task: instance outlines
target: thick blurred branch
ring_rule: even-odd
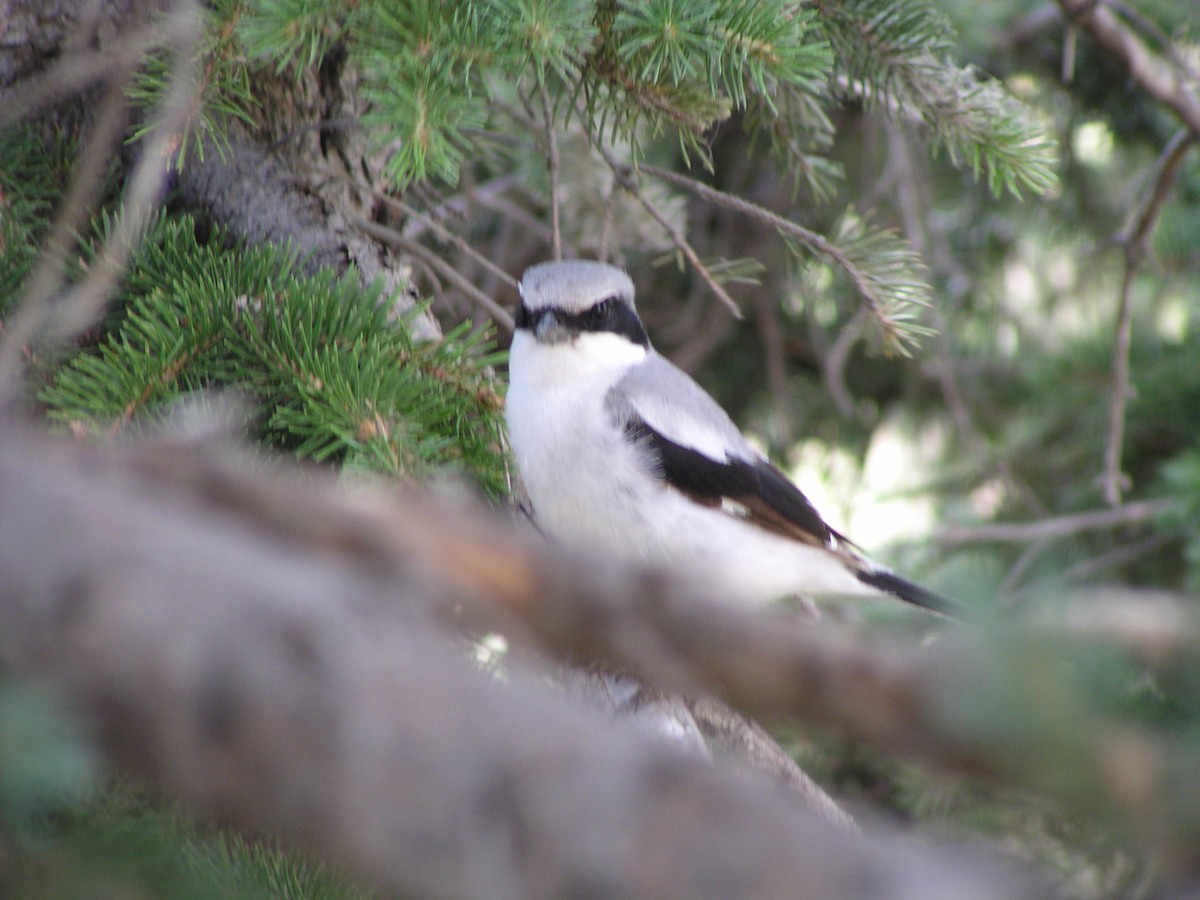
[[[1035,897],[1042,892],[1005,872],[937,847],[903,844],[876,830],[867,841],[813,822],[782,793],[613,722],[584,715],[515,668],[503,684],[463,663],[461,642],[428,620],[430,607],[459,623],[458,609],[494,615],[496,599],[511,611],[543,609],[563,625],[569,621],[545,597],[572,607],[575,593],[635,602],[659,592],[660,582],[587,563],[546,557],[476,520],[412,494],[346,494],[327,484],[279,479],[222,462],[211,447],[90,448],[25,435],[10,424],[0,428],[0,660],[8,671],[57,682],[89,725],[112,764],[222,820],[285,836],[404,896],[544,897],[573,895],[637,897]],[[576,608],[586,618],[602,611],[594,602]]]

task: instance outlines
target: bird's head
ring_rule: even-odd
[[[573,260],[542,263],[531,267],[524,274],[519,285],[521,301],[515,322],[518,333],[524,332],[541,345],[570,344],[587,353],[626,353],[638,347],[644,353],[649,347],[648,337],[634,307],[634,287],[628,275],[617,267],[594,261]]]

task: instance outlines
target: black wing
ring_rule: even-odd
[[[841,557],[849,570],[862,582],[909,603],[950,617],[961,618],[961,607],[955,602],[885,569],[876,567],[853,552],[851,543],[826,523],[808,499],[782,472],[765,460],[748,461],[735,458],[718,462],[702,452],[681,445],[663,436],[633,411],[623,425],[626,434],[648,449],[657,463],[664,481],[697,502],[716,507],[730,501],[739,506],[746,521],[780,535],[826,548]]]
[[[659,464],[662,477],[671,486],[698,502],[717,507],[728,501],[741,507],[747,520],[770,531],[812,544],[828,547],[845,539],[827,525],[805,495],[781,472],[764,459],[749,461],[735,458],[718,461],[701,452],[676,443],[659,433],[635,412],[631,412],[624,424],[626,434],[647,448]]]

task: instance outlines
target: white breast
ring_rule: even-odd
[[[524,332],[516,333],[510,355],[510,383],[506,403],[506,417],[515,458],[538,521],[547,534],[568,543],[599,543],[598,550],[626,544],[632,522],[620,520],[637,517],[636,504],[614,502],[614,498],[650,486],[644,478],[635,478],[633,450],[610,421],[603,402],[608,391],[630,366],[645,358],[645,349],[613,335],[589,334],[569,343],[543,345]]]

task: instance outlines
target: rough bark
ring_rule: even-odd
[[[120,32],[144,22],[164,5],[162,0],[0,0],[0,90],[36,74],[64,55],[85,48],[100,48],[116,39]]]

